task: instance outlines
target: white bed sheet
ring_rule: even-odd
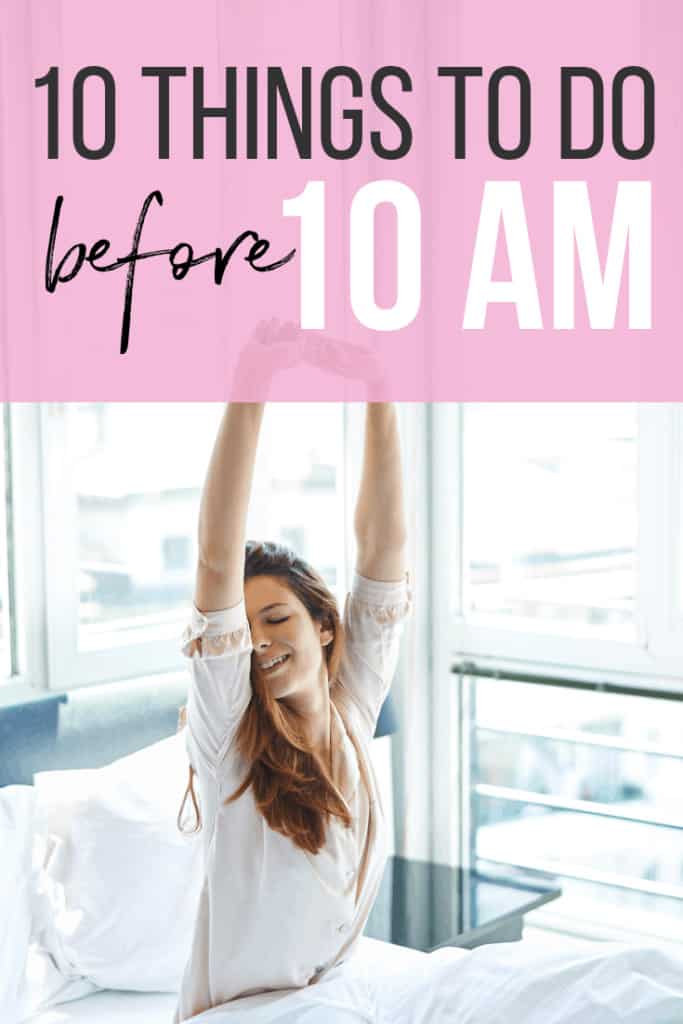
[[[227,1013],[230,1024],[240,1021],[260,1020],[262,1012],[280,1014],[278,1007],[285,1001],[288,1018],[298,1020],[306,1010],[324,1007],[330,1012],[325,1024],[363,1020],[357,1013],[366,1006],[364,983],[368,978],[381,977],[388,983],[393,976],[414,972],[416,965],[428,959],[427,954],[373,939],[361,938],[356,957],[344,967],[330,973],[329,980],[334,983],[334,994],[327,998],[327,983],[289,993],[270,993],[238,1000],[203,1014],[202,1019],[213,1013]],[[177,1000],[177,994],[101,991],[36,1013],[26,1018],[21,1024],[125,1024],[170,1024]],[[300,1005],[302,995],[307,992],[314,995],[309,1004]],[[340,976],[347,967],[349,976],[340,984]],[[294,1017],[290,1017],[289,1007],[293,1000]],[[454,950],[456,956],[466,954]]]
[[[171,993],[147,993],[112,991],[101,991],[70,1002],[55,1006],[30,1017],[23,1024],[41,1024],[170,1024],[178,997]]]
[[[681,1024],[683,1020],[683,955],[652,947],[628,947],[605,942],[579,951],[574,945],[545,951],[534,943],[522,942],[484,946],[471,952],[450,948],[427,954],[364,938],[355,957],[330,973],[319,983],[301,990],[253,996],[211,1009],[193,1019],[198,1024],[454,1024],[584,1024]],[[30,1017],[29,1024],[170,1024],[177,996],[135,993],[101,992]]]

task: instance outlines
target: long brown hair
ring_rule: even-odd
[[[345,801],[322,760],[307,747],[304,737],[303,719],[294,709],[274,698],[263,681],[252,674],[252,698],[238,727],[234,741],[238,752],[249,767],[245,779],[235,792],[225,800],[226,804],[238,799],[251,786],[257,807],[272,829],[289,838],[300,848],[315,855],[325,843],[326,825],[331,815],[339,818],[347,828],[351,826],[351,815]],[[280,578],[304,605],[312,619],[333,632],[333,640],[323,648],[331,688],[334,684],[342,657],[344,634],[336,600],[320,575],[286,546],[278,543],[249,541],[246,545],[244,580],[263,575]],[[191,792],[198,823],[199,814],[190,779],[186,793]]]

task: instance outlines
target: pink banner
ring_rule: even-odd
[[[366,400],[677,400],[683,398],[678,242],[683,228],[681,135],[683,10],[677,0],[578,2],[563,5],[504,0],[415,3],[208,1],[191,7],[173,0],[105,5],[76,0],[4,0],[0,43],[2,278],[1,392],[3,400]]]

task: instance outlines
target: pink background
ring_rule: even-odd
[[[676,0],[584,0],[564,5],[517,0],[441,2],[291,2],[163,2],[95,4],[79,0],[3,0],[0,43],[1,397],[5,400],[205,400],[269,398],[279,400],[682,400],[680,240],[683,227],[681,135],[683,8]],[[305,341],[273,371],[267,345],[252,341],[245,354],[252,372],[236,377],[237,360],[261,319],[299,322],[299,257],[281,270],[262,276],[237,260],[216,288],[210,263],[193,269],[183,282],[173,282],[166,260],[142,261],[137,267],[129,352],[118,354],[126,270],[99,275],[86,265],[76,279],[48,295],[43,284],[45,252],[55,196],[65,194],[57,255],[75,242],[111,238],[113,255],[126,255],[144,196],[157,187],[164,193],[164,207],[151,206],[140,248],[167,248],[188,240],[198,255],[230,241],[248,227],[271,239],[274,257],[299,246],[299,221],[282,217],[282,203],[314,179],[325,179],[327,195],[326,338],[314,351]],[[651,180],[653,192],[653,328],[644,332],[627,328],[624,285],[614,330],[589,330],[578,274],[576,330],[552,329],[552,184],[555,179],[587,180],[603,260],[618,180]],[[420,313],[408,328],[384,334],[358,325],[349,303],[348,211],[355,189],[377,177],[405,181],[419,196],[422,214],[422,297]],[[237,122],[241,159],[224,159],[222,122],[207,122],[205,160],[192,159],[191,67],[204,66],[208,101],[221,104],[224,66],[283,65],[295,97],[300,65],[313,66],[313,159],[300,161],[281,122],[282,153],[277,161],[244,159],[244,121]],[[512,306],[490,308],[484,332],[460,329],[484,181],[516,179],[522,182],[544,325],[541,331],[521,331]],[[609,87],[615,70],[630,63],[646,66],[656,82],[656,143],[646,160],[626,161],[613,154],[607,116],[603,152],[590,161],[560,161],[560,66],[593,65]],[[117,84],[117,143],[113,154],[101,161],[81,160],[71,146],[70,82],[78,68],[93,63],[110,68]],[[492,157],[486,139],[486,84],[492,70],[507,63],[524,67],[532,82],[532,144],[522,160],[504,161]],[[364,145],[358,157],[334,162],[320,150],[317,92],[322,71],[335,64],[352,64],[364,77],[364,98],[346,102],[364,109]],[[414,92],[389,91],[414,128],[412,152],[403,160],[383,161],[370,154],[369,131],[381,127],[386,144],[394,144],[398,134],[374,108],[368,94],[371,72],[385,63],[408,69]],[[452,160],[452,84],[435,73],[438,65],[484,65],[484,78],[468,82],[468,158]],[[187,77],[171,82],[171,160],[156,157],[156,83],[140,76],[141,65],[186,65]],[[384,209],[377,217],[376,292],[379,303],[391,303],[394,291],[394,228]],[[46,159],[46,90],[32,85],[52,65],[60,66],[60,160]],[[339,144],[349,136],[340,116],[332,129]],[[96,117],[85,125],[88,139],[102,138]],[[627,122],[627,140],[638,140],[638,116]],[[507,262],[501,255],[496,268],[504,278]]]

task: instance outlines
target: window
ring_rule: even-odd
[[[41,636],[44,658],[37,661],[31,684],[63,688],[181,668],[178,638],[185,623],[194,585],[197,525],[201,489],[222,411],[223,404],[70,403],[8,408],[7,416],[21,420],[16,464],[23,470],[25,457],[35,462],[35,477],[14,495],[14,509],[23,523],[24,597],[18,627],[24,638]],[[340,496],[343,485],[344,426],[342,405],[268,405],[259,446],[247,526],[249,537],[288,542],[334,586],[344,579],[344,504]],[[0,586],[0,653],[9,667],[9,573],[5,568]],[[3,519],[0,542],[7,568],[7,528]],[[24,641],[24,648],[33,657],[35,644]],[[3,483],[10,476],[3,456]],[[44,619],[35,610],[44,605]],[[42,506],[34,499],[42,492]]]
[[[318,571],[339,598],[338,583],[343,581],[345,515],[344,510],[344,431],[343,406],[329,403],[292,405],[277,403],[269,406],[264,421],[264,434],[256,470],[248,523],[249,538],[270,539],[289,545]]]
[[[162,538],[162,560],[164,571],[187,570],[190,566],[192,545],[190,536],[170,536]]]
[[[471,863],[504,870],[511,865],[556,873],[565,893],[554,913],[584,921],[589,918],[649,934],[663,934],[680,912],[683,895],[683,815],[679,807],[683,772],[683,605],[681,601],[681,407],[597,403],[589,405],[466,405],[462,408],[459,480],[462,520],[460,600],[455,613],[452,652],[461,668],[460,686],[464,836],[460,837]]]
[[[515,629],[636,640],[635,611],[637,580],[637,517],[638,501],[637,456],[638,428],[636,406],[625,404],[601,405],[488,405],[466,405],[464,430],[465,572],[465,616]]]
[[[66,434],[67,480],[72,482],[78,545],[79,643],[86,648],[96,633],[106,644],[106,633],[157,623],[176,616],[184,606],[191,583],[193,567],[189,552],[185,552],[185,565],[168,566],[168,537],[191,538],[195,531],[190,525],[196,507],[201,477],[218,421],[219,409],[214,406],[119,404],[72,404],[63,407]]]
[[[631,672],[651,680],[657,676],[683,678],[683,607],[680,603],[681,499],[681,407],[672,405],[592,404],[539,405],[488,404],[463,406],[458,477],[462,511],[461,598],[453,622],[458,652],[608,672]]]
[[[656,926],[652,918],[676,899],[683,899],[683,815],[680,802],[683,780],[683,703],[641,696],[583,691],[506,680],[481,678],[464,682],[474,689],[474,728],[471,769],[472,860],[549,871],[563,876],[562,913],[584,919],[599,908],[602,919],[627,914],[629,927],[644,934]]]

